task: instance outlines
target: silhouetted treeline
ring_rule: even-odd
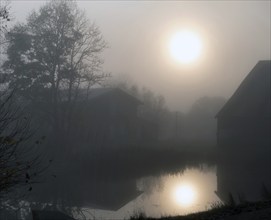
[[[226,102],[226,99],[222,97],[210,97],[206,96],[198,98],[186,113],[180,110],[172,111],[167,105],[166,100],[163,95],[158,95],[149,89],[128,83],[130,81],[118,81],[113,84],[123,89],[141,100],[143,104],[139,110],[139,116],[153,123],[157,130],[157,140],[172,140],[180,142],[188,142],[199,145],[201,144],[206,145],[208,144],[214,146],[216,143],[216,129],[217,129],[215,116]],[[181,103],[181,100],[177,101]]]

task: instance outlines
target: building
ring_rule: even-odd
[[[153,125],[138,116],[138,107],[143,104],[139,99],[118,88],[97,88],[95,89],[91,89],[88,94],[83,96],[85,98],[77,101],[76,108],[73,115],[72,128],[72,134],[76,140],[82,141],[86,145],[92,144],[94,146],[114,146],[135,145],[148,139],[154,139],[154,135],[147,135],[153,133],[148,130],[154,130]]]
[[[217,121],[218,162],[217,169],[217,195],[225,202],[235,201],[236,202],[262,200],[271,190],[271,169],[270,116],[270,66],[271,60],[267,61],[259,61],[243,81],[233,95],[219,112],[216,117]]]

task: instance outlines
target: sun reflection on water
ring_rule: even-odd
[[[204,211],[210,208],[212,204],[216,203],[221,200],[215,195],[216,185],[216,176],[215,169],[209,168],[207,170],[191,169],[187,169],[176,174],[167,174],[156,177],[152,176],[143,178],[137,181],[137,188],[144,193],[134,200],[130,202],[117,211],[113,212],[102,210],[89,209],[90,211],[96,219],[127,219],[136,212],[141,211],[147,216],[154,217],[181,215],[184,215],[195,212]]]
[[[175,174],[162,175],[158,178],[145,178],[140,181],[140,188],[144,193],[141,198],[140,205],[147,215],[158,217],[162,215],[182,215],[205,210],[211,207],[211,205],[219,200],[215,194],[216,186],[216,179],[215,168],[207,168],[203,169],[187,169],[182,172]]]
[[[193,205],[196,202],[197,196],[196,190],[194,186],[190,184],[182,184],[178,186],[174,189],[173,195],[175,202],[181,206],[185,207]]]

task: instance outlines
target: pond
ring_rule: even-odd
[[[139,179],[136,182],[137,190],[141,192],[137,198],[131,201],[118,210],[116,211],[107,211],[96,209],[88,209],[85,213],[88,218],[103,219],[127,219],[131,216],[135,215],[139,213],[144,213],[148,216],[157,217],[171,215],[182,215],[195,212],[203,211],[211,208],[216,203],[221,202],[215,193],[216,189],[216,170],[214,166],[213,168],[207,167],[202,167],[201,169],[195,168],[190,168],[173,175],[171,174],[165,174],[157,177],[151,176]]]

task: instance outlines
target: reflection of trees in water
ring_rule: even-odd
[[[81,206],[101,207],[111,209],[119,208],[128,202],[135,199],[141,192],[139,191],[144,191],[145,195],[149,195],[154,191],[163,191],[164,187],[164,179],[158,176],[163,175],[176,174],[181,175],[185,169],[191,167],[204,169],[201,164],[208,158],[200,157],[201,153],[191,152],[184,152],[176,150],[168,149],[163,150],[147,148],[127,148],[123,149],[111,149],[101,152],[100,150],[88,149],[84,152],[78,152],[72,155],[64,161],[55,164],[51,167],[57,178],[50,178],[44,185],[39,187],[39,190],[34,189],[39,195],[39,200],[44,201],[57,201],[60,199],[67,200],[66,204]],[[149,176],[153,176],[149,178],[145,178],[139,182],[138,189],[136,186],[136,179]],[[198,158],[193,160],[190,158]]]
[[[93,150],[80,153],[73,155],[73,159],[77,163],[70,164],[68,168],[77,173],[80,171],[82,177],[87,176],[99,179],[113,180],[120,179],[135,179],[153,175],[157,176],[164,173],[169,173],[173,174],[190,167],[194,167],[204,169],[204,168],[201,164],[205,163],[209,165],[215,165],[215,156],[214,152],[207,152],[203,153],[202,150],[180,150],[176,148],[166,149],[168,148],[161,149],[147,146],[137,147],[130,147],[128,146],[121,149],[107,149],[103,152]],[[87,169],[82,169],[82,167],[87,167]]]
[[[144,178],[141,179],[137,182],[137,186],[140,191],[143,191],[145,196],[148,196],[154,192],[152,191],[157,191],[159,192],[163,190],[164,188],[164,184],[163,180],[161,176],[152,176]]]
[[[155,191],[159,193],[160,193],[165,190],[166,185],[170,182],[173,182],[169,184],[173,184],[180,183],[180,181],[187,181],[187,178],[197,182],[198,181],[205,181],[206,177],[204,180],[203,175],[206,176],[210,174],[211,173],[215,173],[215,167],[206,165],[207,164],[203,164],[198,167],[197,168],[193,167],[182,169],[178,172],[174,173],[166,173],[156,176],[150,176],[142,178],[137,181],[137,186],[140,191],[142,191],[148,196],[154,192]]]
[[[201,172],[201,168],[189,168],[181,171],[181,172],[173,174],[164,173],[163,175],[157,176],[152,176],[145,178],[143,178],[138,181],[138,185],[145,193],[140,197],[141,199],[139,205],[144,207],[144,212],[149,216],[155,216],[160,217],[162,213],[162,215],[183,215],[192,212],[203,211],[208,207],[215,202],[219,201],[217,197],[214,192],[216,188],[216,181],[215,168],[213,167],[202,165],[204,172]],[[189,205],[180,204],[180,201],[178,197],[178,190],[183,187],[187,187],[192,189],[195,196],[195,200]]]

